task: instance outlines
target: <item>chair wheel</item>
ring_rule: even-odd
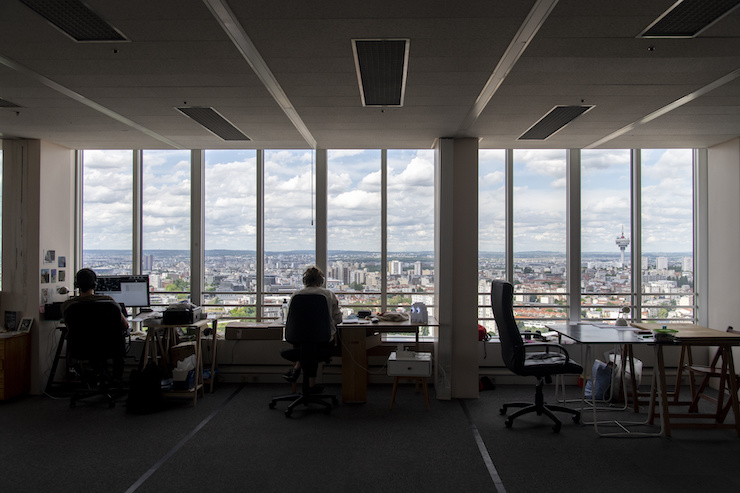
[[[514,420],[508,419],[505,421],[505,425],[507,428],[511,428]]]
[[[284,413],[286,417],[286,418],[290,418],[292,413],[292,409],[291,408],[287,408]]]
[[[580,421],[580,415],[574,415],[572,419],[574,423],[578,424]]]
[[[274,409],[276,407],[276,403],[275,402],[271,402],[268,404],[269,408],[270,409]]]
[[[556,423],[553,427],[554,434],[555,433],[559,433],[561,426],[561,424],[560,423]]]
[[[503,415],[507,414],[506,413],[506,409],[502,407],[500,410],[500,414]]]

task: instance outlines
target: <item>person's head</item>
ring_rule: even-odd
[[[318,267],[312,266],[307,268],[303,276],[303,282],[306,287],[321,287],[324,283],[324,274]]]
[[[95,272],[91,269],[87,268],[83,268],[78,271],[75,278],[75,282],[78,289],[80,293],[88,292],[95,289],[97,282],[97,276]]]

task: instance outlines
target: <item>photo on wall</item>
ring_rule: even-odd
[[[56,283],[57,281],[57,269],[51,269],[50,282],[52,283]]]
[[[55,251],[56,250],[46,250],[45,252],[44,259],[44,263],[50,263],[54,262],[56,256]]]
[[[48,269],[42,269],[41,272],[40,283],[43,284],[48,284],[50,281],[50,270]]]
[[[66,267],[66,257],[64,256],[59,256],[58,259],[58,266],[59,268],[63,268]]]
[[[59,270],[58,273],[58,281],[60,282],[64,282],[66,279],[66,271],[64,270]]]

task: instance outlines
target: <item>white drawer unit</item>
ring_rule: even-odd
[[[412,356],[398,358],[396,352],[392,352],[388,358],[387,373],[390,376],[427,377],[431,376],[432,371],[431,358],[431,353],[419,352],[413,352],[409,354]]]

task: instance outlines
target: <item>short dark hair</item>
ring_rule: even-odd
[[[97,283],[97,276],[95,272],[91,269],[87,268],[83,268],[78,271],[75,279],[76,285],[81,292],[85,292],[95,288]]]
[[[303,282],[305,286],[322,286],[324,283],[324,275],[322,271],[318,267],[312,266],[307,268],[303,276]]]

